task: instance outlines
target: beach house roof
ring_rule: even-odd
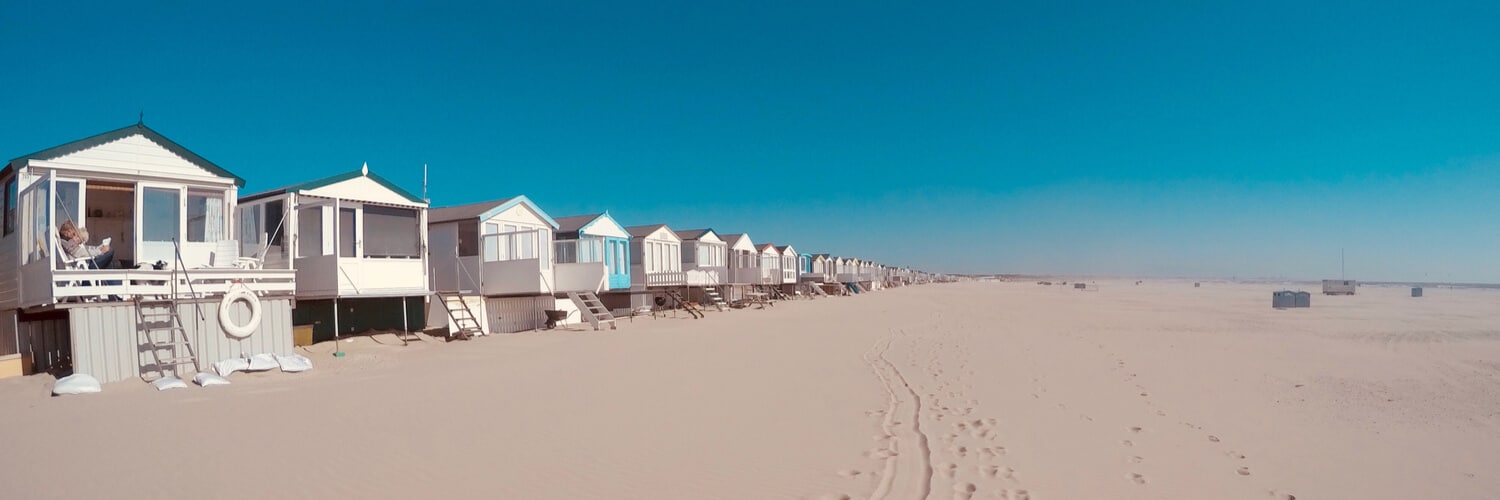
[[[47,161],[54,160],[118,141],[126,140],[138,136],[169,152],[192,165],[207,171],[216,176],[232,179],[236,186],[243,187],[245,180],[182,146],[141,123],[124,127],[63,144],[12,159],[0,173],[0,177],[7,176],[29,161]]]
[[[399,198],[385,201],[402,201],[413,204],[426,205],[427,201],[370,171],[367,164],[359,169],[315,180],[295,184],[245,196],[240,199],[242,203],[289,193],[305,193],[318,194],[314,191],[345,183],[358,184],[349,186],[352,191],[361,193],[361,196],[347,196],[347,199],[365,201],[382,201],[373,196],[364,196],[373,187],[383,188]]]
[[[556,229],[559,224],[537,205],[524,195],[519,195],[510,198],[472,203],[458,206],[436,208],[431,210],[429,216],[430,223],[438,223],[472,219],[487,220],[498,214],[514,207],[521,206],[533,212]]]

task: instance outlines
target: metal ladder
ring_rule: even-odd
[[[676,306],[680,307],[695,319],[699,319],[705,316],[704,312],[697,306],[688,301],[675,289],[668,289],[665,293],[674,301]]]
[[[186,284],[189,290],[189,296],[196,296],[182,259],[179,246],[174,239],[174,257],[176,268],[171,271],[169,278],[169,291],[167,296],[149,299],[139,296],[134,299],[139,323],[137,331],[137,344],[151,353],[154,370],[141,369],[142,380],[150,382],[169,376],[180,378],[178,370],[181,366],[190,365],[195,376],[199,369],[196,351],[189,340],[180,316],[179,298],[180,294],[178,287],[180,281]],[[199,320],[203,320],[202,311],[195,305]],[[154,371],[157,377],[147,379],[147,375]],[[163,331],[167,334],[167,339],[158,338]],[[163,351],[171,351],[164,358]]]
[[[481,335],[485,332],[460,292],[436,292],[438,298],[458,330],[449,332],[449,340],[469,340],[477,335]]]
[[[588,291],[582,292],[568,292],[567,296],[579,310],[582,318],[593,326],[594,330],[598,330],[601,324],[608,323],[611,330],[616,329],[616,318],[602,303],[596,294]]]

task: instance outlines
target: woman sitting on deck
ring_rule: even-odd
[[[102,269],[109,268],[113,263],[114,252],[109,245],[97,246],[87,245],[89,237],[86,229],[77,227],[72,220],[66,220],[59,229],[60,244],[64,253],[71,259],[86,259],[92,269]]]

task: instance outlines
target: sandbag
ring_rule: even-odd
[[[188,386],[184,381],[174,376],[165,376],[150,383],[159,391],[162,391],[170,389],[187,388]]]
[[[226,385],[230,384],[230,381],[222,376],[207,372],[200,372],[193,378],[193,382],[201,386]]]
[[[299,354],[292,354],[287,356],[277,355],[275,357],[280,367],[282,372],[294,373],[308,370],[312,368],[311,360],[306,357]]]
[[[68,395],[96,393],[101,392],[101,385],[94,377],[85,374],[75,374],[60,379],[55,382],[53,390],[53,395]]]
[[[275,356],[271,354],[257,354],[249,357],[247,371],[254,372],[270,370],[279,367],[278,363]]]
[[[226,377],[236,371],[245,371],[249,369],[249,362],[243,358],[232,358],[220,361],[213,364],[214,370],[220,377]]]

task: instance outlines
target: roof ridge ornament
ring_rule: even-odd
[[[368,165],[367,161],[366,163],[365,161],[361,169],[361,175],[364,176],[368,176],[369,172]]]

